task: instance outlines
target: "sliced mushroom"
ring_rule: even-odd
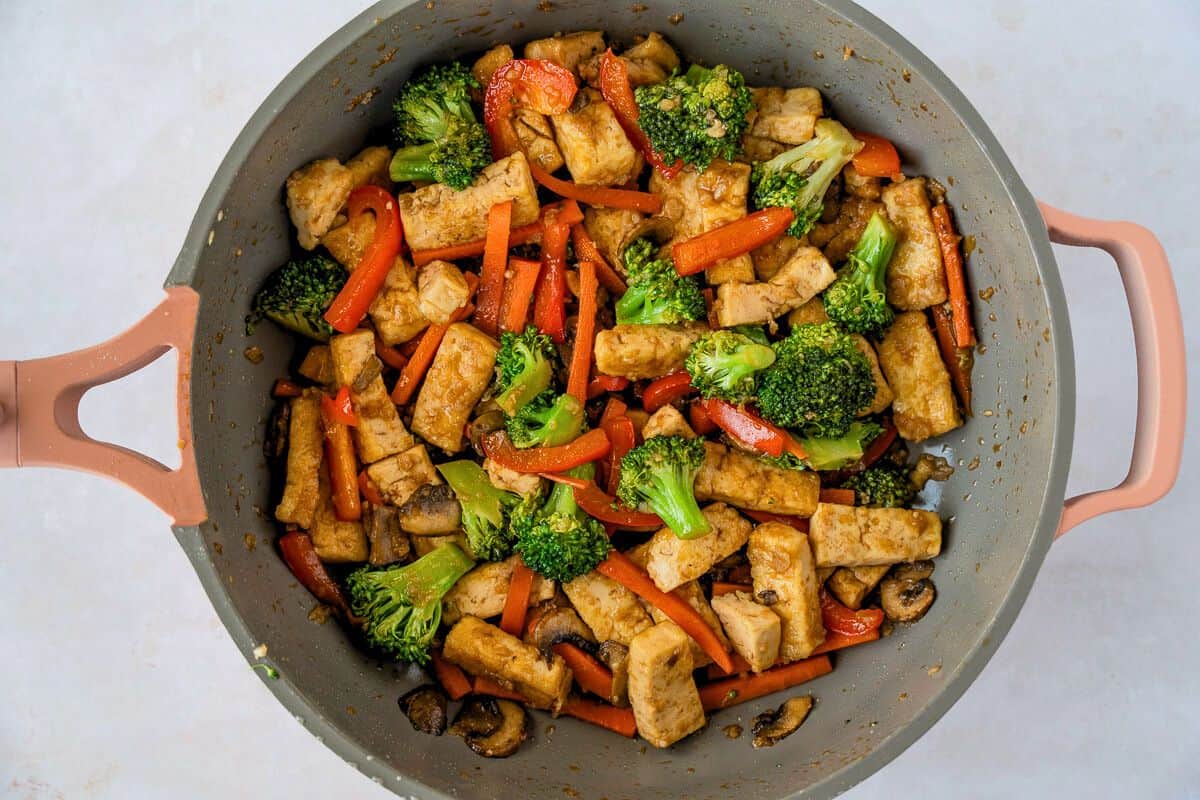
[[[919,581],[923,579],[930,578],[934,571],[934,562],[930,560],[923,560],[910,563],[899,564],[892,568],[888,577],[909,581]]]
[[[628,705],[628,685],[629,671],[628,660],[629,652],[626,646],[612,640],[606,640],[597,647],[596,656],[613,674],[612,695],[608,699],[614,706],[623,707]]]
[[[288,447],[291,405],[286,401],[276,403],[268,422],[263,444],[264,455],[269,463],[279,462],[285,457]]]
[[[473,736],[488,736],[494,733],[500,728],[502,717],[495,698],[476,696],[471,696],[464,703],[449,730],[451,734],[464,737]]]
[[[399,698],[399,704],[415,730],[439,737],[447,730],[447,697],[438,687],[428,684],[418,687]]]
[[[381,566],[408,560],[411,554],[411,544],[407,534],[402,529],[399,519],[399,509],[389,506],[377,506],[367,503],[363,509],[363,526],[369,542],[369,561],[372,565]]]
[[[897,622],[913,622],[921,618],[928,610],[934,602],[936,595],[934,584],[927,577],[913,580],[893,575],[882,581],[879,588],[881,605],[888,619]]]
[[[401,529],[414,535],[425,536],[444,535],[457,531],[461,524],[461,507],[451,488],[444,484],[426,484],[416,490],[407,502],[398,509],[397,516],[398,523]]]
[[[795,732],[806,719],[813,705],[813,699],[810,695],[788,698],[776,710],[769,710],[756,716],[752,723],[753,743],[754,748],[770,747]]]
[[[466,703],[450,729],[452,733],[463,736],[466,743],[473,752],[488,758],[504,758],[512,755],[529,736],[532,720],[522,705],[508,700],[491,698],[473,698]]]
[[[479,455],[483,455],[481,440],[484,435],[504,428],[506,417],[504,412],[496,406],[494,400],[489,400],[481,404],[476,410],[476,415],[468,425],[467,436],[475,452]]]
[[[533,621],[525,635],[525,641],[534,645],[546,658],[550,657],[554,645],[563,642],[569,642],[591,652],[595,649],[596,639],[589,627],[583,622],[574,609],[549,600],[533,612]]]

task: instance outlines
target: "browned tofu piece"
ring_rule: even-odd
[[[530,163],[538,166],[544,170],[552,173],[564,166],[564,159],[554,135],[554,130],[548,117],[528,108],[519,108],[514,115],[513,123],[518,145]]]
[[[448,323],[454,313],[464,306],[470,300],[470,288],[462,272],[452,263],[440,260],[434,260],[423,266],[418,275],[418,296],[420,313],[431,322],[441,324]]]
[[[711,528],[708,534],[692,539],[681,539],[668,528],[662,528],[650,539],[645,569],[661,590],[670,591],[705,574],[718,562],[745,546],[751,527],[750,523],[732,508],[724,503],[715,503],[701,509]]]
[[[665,748],[705,726],[705,718],[698,691],[692,675],[693,666],[688,645],[689,639],[679,626],[669,621],[657,625],[639,634],[629,645],[629,699],[637,724],[638,733],[655,747]]]
[[[499,347],[495,340],[467,323],[460,322],[450,326],[428,371],[413,409],[412,428],[415,433],[448,453],[458,453],[464,445],[463,430],[473,410],[490,383]]]
[[[738,162],[750,164],[767,161],[791,148],[788,145],[769,139],[747,133],[742,136],[742,152],[737,158]]]
[[[286,181],[286,199],[290,217],[297,230],[299,245],[308,250],[314,249],[331,227],[336,217],[345,204],[353,185],[353,174],[335,158],[325,158],[316,160],[292,173]]]
[[[689,581],[676,588],[673,593],[681,597],[695,610],[714,633],[718,640],[725,649],[729,649],[729,642],[714,611],[698,581]],[[627,557],[644,570],[649,560],[651,541],[647,541],[625,552]],[[696,640],[689,636],[693,667],[697,669],[712,663],[712,659]],[[668,616],[655,606],[645,601],[640,601],[655,623],[669,620]]]
[[[398,256],[389,272],[382,290],[373,302],[369,310],[371,319],[382,341],[390,347],[412,340],[428,326],[430,321],[421,313],[419,292],[414,277],[414,270],[404,259]]]
[[[597,332],[594,347],[597,373],[635,380],[658,377],[683,369],[686,357],[692,344],[710,330],[705,323],[687,323],[679,325],[621,325]]]
[[[333,385],[336,379],[333,367],[332,356],[328,345],[314,345],[309,349],[297,370],[300,375],[322,385]]]
[[[480,675],[491,678],[505,688],[518,693],[527,699],[530,706],[558,713],[567,699],[572,681],[572,672],[558,655],[552,654],[547,659],[533,646],[473,616],[465,616],[455,623],[446,636],[442,655],[446,660],[459,666],[472,675]]]
[[[327,468],[322,468],[319,472],[319,499],[312,523],[308,530],[316,554],[322,561],[330,563],[354,563],[366,561],[368,557],[368,542],[361,521],[342,521],[337,518],[332,500]]]
[[[890,569],[890,564],[881,566],[857,567],[838,567],[827,579],[826,586],[842,604],[854,610],[860,609],[865,598],[882,579]]]
[[[488,457],[483,460],[483,468],[488,476],[490,483],[497,488],[523,495],[539,493],[543,487],[546,480],[535,474],[521,473],[503,466]]]
[[[352,430],[360,459],[367,464],[409,449],[416,443],[405,427],[382,379],[378,374],[361,389],[355,388],[360,376],[376,358],[374,347],[374,335],[370,330],[362,329],[349,334],[334,336],[330,343],[337,385],[349,387],[352,403],[359,422]]]
[[[900,231],[900,238],[887,271],[887,298],[889,303],[903,310],[920,310],[946,301],[948,294],[939,243],[933,225],[925,178],[919,177],[892,184],[882,190],[881,196],[889,218]]]
[[[754,104],[747,133],[751,135],[793,146],[809,141],[813,136],[817,119],[822,116],[822,100],[818,89],[807,87],[786,89],[779,87],[750,88]]]
[[[817,576],[819,584],[825,584],[838,568],[832,567],[817,567]]]
[[[364,149],[346,163],[346,168],[350,171],[352,179],[352,189],[365,185],[375,185],[391,192],[392,186],[389,170],[392,153],[386,146],[372,146]]]
[[[641,213],[632,210],[589,207],[584,212],[584,225],[587,231],[608,263],[623,275],[626,273],[621,246],[632,232],[646,218]]]
[[[489,49],[472,66],[472,75],[483,87],[487,86],[496,70],[501,66],[514,58],[514,52],[511,46],[507,44],[500,44]]]
[[[810,520],[810,538],[817,565],[856,567],[888,565],[934,558],[941,551],[942,523],[937,514],[931,511],[896,508],[871,508],[821,503]]]
[[[513,201],[511,226],[518,227],[538,220],[540,207],[537,197],[537,188],[530,173],[525,155],[517,152],[486,167],[471,186],[459,192],[443,184],[433,184],[397,197],[406,242],[412,250],[420,250],[447,246],[485,238],[487,212],[495,204],[509,200]]]
[[[675,234],[671,244],[690,238],[746,216],[751,166],[741,163],[731,163],[717,158],[701,173],[690,167],[683,170],[669,181],[656,172],[650,175],[649,190],[663,198],[662,215],[675,222]],[[719,284],[734,281],[749,283],[755,279],[753,264],[749,253],[722,261],[706,271],[708,283]]]
[[[282,497],[275,511],[275,517],[280,522],[293,523],[305,529],[311,528],[320,498],[319,476],[323,453],[323,426],[320,408],[321,392],[308,388],[301,396],[291,400],[286,471],[286,481]]]
[[[694,438],[696,434],[680,411],[673,406],[668,405],[660,408],[650,416],[643,427],[642,438],[647,439],[657,436],[666,436],[673,435]]]
[[[812,243],[820,247],[829,261],[834,264],[839,264],[845,261],[857,243],[873,214],[884,209],[883,205],[877,201],[851,196],[844,199],[838,209],[837,215],[833,223],[816,223],[808,235]]]
[[[816,297],[789,313],[787,320],[789,327],[793,328],[805,324],[819,324],[830,321],[820,297]]]
[[[485,619],[501,615],[505,604],[512,575],[518,556],[512,556],[502,561],[480,563],[460,579],[443,598],[443,623],[452,625],[466,615]],[[530,606],[552,598],[555,592],[555,583],[535,574],[530,596]],[[440,543],[453,537],[421,537],[413,536],[414,545],[433,539]]]
[[[602,31],[578,31],[552,37],[530,41],[524,46],[524,57],[531,59],[546,59],[577,74],[580,65],[606,49]]]
[[[712,606],[726,632],[735,652],[748,662],[753,672],[760,672],[773,666],[779,657],[782,627],[781,620],[771,609],[754,601],[748,592],[737,592],[713,597]]]
[[[551,117],[557,142],[572,178],[576,183],[606,186],[624,184],[638,175],[643,165],[641,156],[629,141],[613,112],[598,91],[585,87],[579,93],[571,110]]]
[[[864,336],[857,334],[852,334],[852,338],[857,349],[862,352],[870,367],[874,384],[876,389],[874,397],[868,406],[859,412],[858,416],[865,416],[879,413],[891,405],[894,395],[881,370],[876,352],[873,346]]]
[[[806,239],[785,235],[757,248],[750,253],[758,281],[768,281],[777,274],[801,246],[807,243]]]
[[[882,191],[882,178],[863,176],[857,171],[853,164],[849,164],[842,170],[843,183],[845,191],[848,195],[870,200],[880,200]]]
[[[562,589],[579,615],[600,641],[612,640],[627,646],[637,634],[654,625],[653,621],[633,592],[602,574],[592,571],[561,585]]]
[[[705,442],[705,459],[694,483],[695,496],[702,501],[717,500],[742,508],[803,517],[810,516],[817,507],[821,482],[815,473],[777,467],[753,456],[714,442]]]
[[[906,312],[898,315],[878,347],[879,362],[893,393],[893,417],[900,437],[915,442],[941,435],[960,426],[962,422],[951,386],[949,375],[942,359],[925,314],[921,312]]]
[[[751,533],[747,550],[755,596],[762,597],[764,592],[772,592],[776,600],[769,607],[781,620],[780,658],[786,663],[807,658],[825,639],[819,596],[819,586],[809,537],[792,527],[779,523],[771,522],[760,525]]]
[[[375,234],[374,214],[361,214],[340,225],[334,227],[321,237],[320,243],[329,251],[333,258],[348,270],[353,271],[359,263],[367,247],[373,239]]]
[[[462,532],[446,535],[412,535],[410,540],[413,548],[414,555],[419,558],[431,552],[443,544],[453,544],[457,546],[470,556],[471,554],[465,535]],[[443,617],[443,621],[448,624],[451,622]]]
[[[407,450],[380,460],[367,467],[367,473],[378,488],[385,501],[392,505],[403,506],[420,487],[429,484],[440,484],[442,481],[431,461],[424,444],[415,444]]]
[[[626,49],[620,56],[626,65],[631,86],[635,86],[664,82],[681,64],[677,53],[659,32],[650,32],[645,39]]]
[[[721,327],[730,327],[743,324],[758,324],[772,321],[777,317],[808,302],[836,279],[836,274],[821,251],[812,246],[800,246],[769,281],[753,283],[730,282],[718,286],[713,310]]]

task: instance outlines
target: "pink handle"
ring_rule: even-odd
[[[20,362],[0,362],[0,467],[57,466],[100,474],[130,486],[171,516],[176,525],[197,525],[207,517],[196,464],[190,425],[190,382],[191,354],[200,297],[190,287],[171,287],[162,303],[133,327],[105,343],[60,356]],[[131,374],[173,348],[178,352],[177,408],[182,466],[174,471],[154,459],[116,445],[93,440],[84,433],[77,418],[80,399],[90,389]]]
[[[1186,358],[1180,307],[1166,254],[1156,237],[1144,227],[1128,222],[1101,221],[1080,217],[1040,203],[1041,209],[1052,243],[1102,248],[1114,258],[1121,276],[1131,314],[1137,362],[1138,400],[1134,443],[1129,473],[1117,487],[1067,499],[1056,537],[1087,520],[1108,512],[1150,505],[1163,497],[1175,483],[1181,463],[1186,413]]]

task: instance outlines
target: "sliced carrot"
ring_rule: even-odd
[[[681,275],[689,275],[698,273],[720,261],[747,253],[783,235],[794,219],[794,214],[790,208],[766,208],[676,244],[671,249],[677,272]]]
[[[583,224],[572,225],[572,241],[577,259],[595,262],[599,282],[610,292],[618,296],[624,294],[627,288],[626,283],[616,271],[607,262],[604,258]]]
[[[598,285],[596,263],[582,260],[579,264],[579,287],[578,320],[572,354],[568,372],[567,393],[575,397],[582,405],[587,403],[587,390],[593,358],[593,345],[597,321],[598,303]]]
[[[700,700],[705,711],[715,711],[777,692],[814,679],[832,671],[832,663],[826,654],[770,669],[760,673],[728,678],[710,683],[700,688]]]
[[[738,508],[743,514],[760,523],[775,522],[791,526],[802,532],[807,533],[809,529],[809,520],[805,518],[743,508]]]
[[[337,518],[342,521],[355,521],[361,519],[361,500],[357,477],[357,460],[349,427],[336,419],[332,399],[322,394],[321,406],[324,428],[326,461],[328,469],[332,501]]]
[[[528,701],[523,695],[502,686],[497,682],[485,676],[479,675],[474,678],[472,689],[472,693],[476,694],[492,696],[497,698],[510,700],[521,703],[527,703]]]
[[[942,359],[949,372],[956,391],[967,414],[971,414],[972,389],[971,384],[971,373],[973,369],[973,348],[958,346],[956,336],[953,329],[953,315],[947,304],[940,304],[928,308],[933,320]]]
[[[518,258],[511,258],[508,265],[511,275],[505,284],[502,308],[501,329],[508,332],[519,332],[524,329],[541,267],[540,262]]]
[[[385,365],[394,369],[401,370],[408,364],[408,358],[395,348],[388,346],[376,334],[375,341],[375,353]]]
[[[863,143],[863,148],[851,159],[855,170],[864,177],[881,177],[894,178],[900,174],[901,164],[899,154],[893,143],[886,138],[865,132],[853,131],[854,138]]]
[[[526,617],[534,576],[534,572],[530,569],[518,558],[515,564],[502,613],[500,625],[501,629],[519,638],[524,630]]]
[[[959,247],[962,237],[956,232],[946,203],[940,203],[932,209],[932,219],[941,249],[954,325],[955,337],[958,347],[972,347],[975,343],[975,337],[971,321],[971,309],[965,281],[963,263]]]
[[[532,163],[528,166],[535,181],[560,196],[596,206],[632,210],[647,214],[657,214],[662,208],[662,200],[659,196],[646,192],[615,189],[607,187],[582,185],[555,177],[540,167]]]
[[[825,641],[814,650],[811,655],[815,656],[878,640],[881,634],[877,627],[861,634],[849,635],[827,632]]]
[[[485,252],[486,238],[443,247],[412,251],[412,258],[415,266],[423,266],[435,260],[453,261],[480,256]],[[542,222],[538,220],[531,223],[511,229],[508,242],[510,247],[538,240],[542,232]]]
[[[752,671],[749,663],[739,654],[735,652],[732,654],[733,666],[732,672],[725,672],[721,667],[714,663],[708,665],[706,669],[705,675],[708,680],[713,681],[729,677],[731,675],[740,675],[749,673]]]
[[[714,581],[712,585],[712,594],[714,597],[738,592],[744,592],[753,593],[753,585],[721,581]]]
[[[487,229],[475,318],[475,326],[492,337],[497,336],[508,256],[508,243],[513,203],[511,199],[491,206],[487,216]]]
[[[820,490],[819,502],[825,503],[847,505],[854,506],[856,497],[853,489],[828,488],[824,488]]]
[[[732,658],[714,632],[694,608],[678,595],[661,591],[647,573],[618,551],[612,549],[606,559],[597,566],[597,571],[618,582],[660,610],[677,624],[718,664],[728,671],[732,671]]]
[[[275,382],[272,389],[272,396],[279,398],[288,398],[299,397],[303,392],[303,388],[298,384],[291,380],[279,378]]]
[[[376,485],[365,470],[359,472],[357,483],[362,497],[375,506],[381,506],[385,505],[385,501]]]
[[[601,663],[582,649],[568,642],[563,642],[553,646],[553,651],[560,656],[572,671],[575,681],[582,689],[607,700],[611,698],[613,693],[613,673]]]
[[[460,700],[472,691],[471,681],[459,666],[445,660],[439,650],[432,650],[431,655],[432,665],[437,679],[451,700]]]
[[[507,468],[523,473],[553,473],[564,472],[578,466],[595,461],[606,456],[612,447],[606,433],[601,429],[592,429],[566,445],[537,447],[519,449],[514,446],[504,431],[498,431],[485,435],[481,441],[485,455]]]
[[[630,708],[620,708],[581,697],[570,697],[561,710],[563,714],[594,724],[629,738],[633,738],[637,731],[635,716]]]
[[[409,402],[431,364],[450,325],[468,317],[474,309],[474,305],[469,301],[466,305],[459,309],[452,317],[450,323],[438,324],[431,324],[422,335],[408,362],[402,370],[391,394],[392,401],[398,405],[404,405]],[[472,273],[464,273],[472,295],[478,287],[478,277]]]

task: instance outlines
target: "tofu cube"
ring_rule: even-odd
[[[434,260],[425,265],[418,274],[418,287],[419,309],[422,315],[431,322],[441,324],[448,323],[454,313],[467,304],[470,298],[470,288],[461,270],[451,263],[440,260]]]
[[[870,508],[824,503],[820,503],[810,522],[809,535],[815,560],[819,566],[837,566],[856,567],[889,565],[934,558],[940,553],[942,541],[942,522],[935,512],[897,508]]]
[[[782,626],[780,618],[769,608],[753,601],[750,595],[744,591],[712,597],[712,605],[736,653],[746,660],[753,672],[760,672],[773,666],[779,657]]]
[[[330,343],[337,385],[350,387],[350,395],[359,424],[352,429],[359,457],[364,463],[369,464],[412,447],[416,442],[404,426],[379,374],[370,380],[363,389],[355,389],[359,377],[367,367],[369,361],[376,359],[374,348],[374,335],[370,330],[362,329],[349,334],[334,336]]]
[[[661,214],[675,222],[675,236],[671,244],[688,239],[746,216],[751,167],[747,164],[728,162],[717,158],[702,173],[690,168],[684,169],[669,181],[655,172],[650,175],[649,188],[652,193],[660,195],[664,201]],[[755,275],[750,254],[721,261],[706,271],[708,283],[721,284],[732,281],[747,283],[754,281]]]
[[[689,638],[677,624],[668,621],[654,626],[639,634],[629,645],[629,700],[637,723],[638,733],[655,747],[665,748],[703,727],[706,720],[692,673],[693,666],[688,644]]]
[[[354,563],[367,561],[369,552],[366,534],[360,521],[342,521],[337,518],[333,504],[327,468],[319,471],[319,500],[312,524],[308,529],[315,553],[325,563]]]
[[[443,598],[443,623],[452,625],[465,616],[472,616],[484,619],[499,616],[504,608],[512,575],[518,556],[512,556],[502,561],[480,563],[458,581]],[[529,602],[531,606],[552,598],[555,592],[555,583],[535,574]],[[432,537],[412,536],[414,547],[434,539],[439,545],[455,537]]]
[[[333,365],[331,352],[328,345],[314,345],[309,349],[297,370],[300,375],[316,383],[330,387],[336,381]]]
[[[555,138],[554,131],[549,118],[528,108],[518,108],[513,118],[513,126],[519,148],[526,156],[529,163],[552,173],[564,166],[564,159]]]
[[[535,494],[541,492],[546,480],[535,474],[521,473],[506,467],[489,458],[485,458],[483,462],[483,468],[493,486],[500,489],[523,495]]]
[[[809,537],[792,527],[781,523],[770,522],[757,526],[750,535],[747,551],[755,595],[760,598],[774,597],[768,608],[781,619],[780,657],[785,663],[807,658],[825,639],[819,596],[819,584]]]
[[[890,569],[890,565],[865,567],[839,567],[827,578],[826,586],[843,605],[855,610],[860,609],[865,598],[882,579]]]
[[[366,249],[374,238],[376,227],[373,214],[361,214],[331,229],[321,237],[320,242],[338,262],[351,272],[358,266]]]
[[[596,89],[586,88],[579,91],[581,106],[551,117],[558,145],[573,180],[580,184],[606,186],[624,184],[638,175],[644,163],[641,156],[629,141],[612,110]]]
[[[319,474],[322,461],[324,436],[320,407],[321,392],[308,388],[301,396],[291,400],[286,469],[286,480],[282,498],[275,510],[275,517],[279,522],[293,523],[305,529],[311,528],[321,497],[319,487]]]
[[[474,616],[465,616],[452,626],[446,636],[443,648],[443,657],[471,674],[489,677],[505,688],[524,696],[530,706],[558,713],[567,699],[572,682],[572,673],[560,656],[553,654],[546,658],[533,646]]]
[[[668,528],[661,529],[650,538],[646,568],[647,572],[661,590],[668,592],[705,574],[718,562],[745,546],[752,525],[731,507],[722,503],[714,503],[701,510],[712,528],[708,534],[692,539],[681,539]]]
[[[946,433],[962,425],[963,421],[958,409],[949,376],[925,314],[920,312],[905,312],[898,315],[878,346],[879,363],[893,393],[893,418],[900,436],[908,441],[917,442]]]
[[[879,413],[891,405],[894,395],[891,388],[882,372],[874,346],[863,336],[857,334],[852,334],[852,338],[856,347],[865,357],[870,367],[876,391],[869,405],[858,413],[860,417]]]
[[[430,443],[451,454],[459,452],[464,446],[463,430],[472,411],[483,395],[491,381],[499,345],[493,339],[469,324],[460,322],[449,327],[425,378],[413,409],[412,424],[413,431]]]
[[[371,480],[375,483],[386,502],[397,507],[404,505],[419,488],[428,484],[440,484],[442,481],[431,461],[424,444],[416,444],[408,449],[375,462],[367,467],[367,472]]]
[[[748,134],[793,146],[809,141],[814,135],[816,121],[822,116],[822,99],[818,89],[807,87],[786,89],[779,87],[750,88],[755,110],[751,112]]]
[[[801,245],[768,281],[755,283],[729,282],[718,286],[713,310],[721,327],[772,322],[777,317],[810,301],[836,279],[836,273],[819,249]]]
[[[887,270],[887,301],[902,310],[920,310],[946,301],[948,295],[939,242],[933,225],[925,178],[918,177],[891,184],[882,190],[881,196],[889,218],[900,231],[900,238]]]
[[[393,188],[389,171],[392,153],[389,148],[382,146],[374,146],[363,149],[346,163],[346,168],[350,171],[352,188],[357,188],[364,185],[374,185],[389,191]]]
[[[805,324],[819,324],[830,321],[823,304],[823,300],[819,297],[815,297],[788,314],[787,321],[790,328]]]
[[[613,640],[627,647],[636,635],[655,624],[634,593],[617,582],[593,570],[562,585],[562,589],[581,618],[594,633],[598,641]]]
[[[616,209],[600,207],[588,207],[584,212],[584,227],[607,262],[622,275],[626,273],[621,246],[630,235],[643,221],[646,217],[637,211],[625,209]]]
[[[691,345],[710,330],[705,323],[687,323],[679,325],[621,325],[597,332],[594,347],[596,369],[600,374],[623,377],[633,380],[658,377],[683,369]]]
[[[721,501],[738,507],[800,517],[808,517],[817,509],[821,481],[815,473],[778,467],[745,453],[714,442],[705,442],[705,458],[694,482],[694,491],[699,501]]]
[[[577,74],[580,65],[606,49],[602,31],[581,31],[530,41],[524,46],[524,57],[530,59],[545,59]]]
[[[328,232],[338,214],[344,206],[353,187],[353,174],[335,158],[325,158],[316,160],[292,173],[286,181],[286,200],[291,220],[297,229],[299,243],[304,249],[311,250],[318,245],[320,238]]]
[[[675,435],[687,438],[695,438],[696,434],[680,411],[673,406],[669,405],[660,408],[651,415],[644,424],[642,431],[642,439],[649,439],[656,436],[666,436]]]
[[[376,330],[385,345],[393,346],[410,341],[427,328],[430,322],[421,311],[419,292],[414,277],[414,270],[403,258],[397,257],[385,280],[383,289],[370,306],[369,313]]]

